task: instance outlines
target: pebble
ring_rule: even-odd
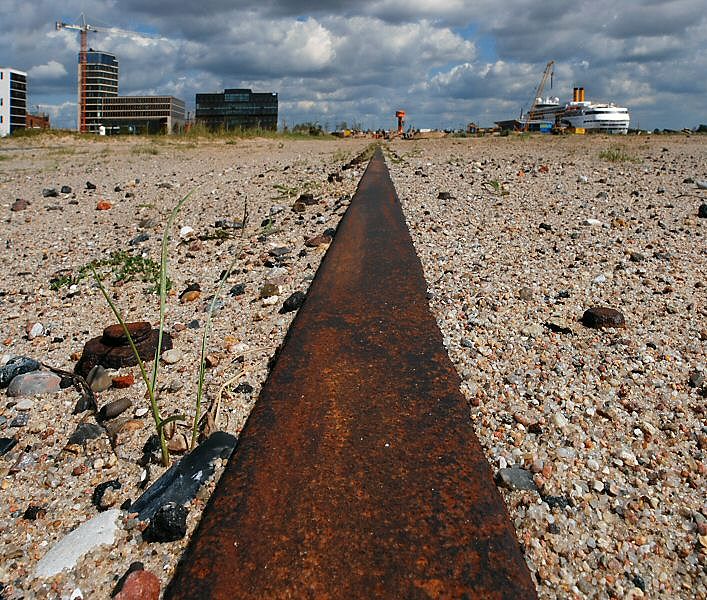
[[[511,490],[520,490],[539,491],[535,483],[531,472],[518,467],[500,468],[496,476],[499,484]]]
[[[91,369],[86,377],[86,381],[93,392],[99,393],[107,390],[112,387],[113,378],[112,374],[101,365],[96,365]]]
[[[58,197],[58,193],[56,189],[52,188],[46,188],[42,190],[42,196],[46,198],[53,197]]]
[[[308,238],[307,238],[303,244],[307,247],[317,247],[321,246],[328,245],[332,242],[332,238],[327,235],[320,235]]]
[[[306,293],[302,291],[296,291],[287,298],[284,302],[279,312],[282,314],[298,310],[302,305],[306,298]]]
[[[707,203],[704,203],[699,206],[698,213],[698,217],[701,218],[707,218]]]
[[[35,371],[18,375],[12,379],[7,390],[8,397],[15,397],[32,396],[55,393],[61,390],[61,378],[57,375],[51,372],[45,371]]]
[[[88,521],[83,523],[64,537],[49,550],[37,564],[33,574],[34,577],[51,577],[65,570],[72,569],[81,557],[103,544],[113,544],[118,530],[118,521],[121,511],[115,509],[103,512]]]
[[[272,283],[265,283],[261,288],[259,294],[259,299],[266,299],[274,296],[278,296],[281,292],[280,286]]]
[[[181,350],[177,349],[172,349],[162,353],[161,359],[164,363],[169,364],[175,364],[183,359],[183,354]]]
[[[135,376],[131,373],[126,375],[120,376],[114,376],[112,379],[112,386],[117,389],[125,389],[131,387],[135,382]]]
[[[104,200],[100,200],[96,205],[96,210],[99,211],[103,211],[110,210],[113,206],[111,202]]]
[[[17,212],[25,210],[30,206],[30,202],[24,199],[17,198],[11,206],[10,210],[13,212]]]
[[[137,418],[141,418],[148,414],[149,410],[148,408],[144,407],[140,407],[135,410],[134,415]]]
[[[32,340],[44,334],[45,330],[43,324],[39,322],[30,321],[26,323],[25,331],[28,339]]]
[[[99,419],[104,420],[112,419],[120,415],[132,406],[132,401],[128,398],[121,398],[110,402],[102,407],[99,412]]]
[[[0,389],[8,386],[14,377],[21,374],[36,371],[41,367],[39,362],[30,358],[22,356],[18,356],[9,359],[4,366],[0,369]]]
[[[609,327],[625,327],[625,316],[619,311],[615,309],[604,307],[592,307],[584,312],[581,320],[584,325],[588,327],[597,329]]]
[[[186,507],[174,502],[170,502],[160,507],[153,516],[148,526],[143,533],[143,539],[150,542],[169,542],[178,540],[182,538],[186,535],[186,520],[189,512]]]
[[[34,400],[27,398],[23,398],[15,404],[14,408],[19,411],[27,411],[31,410],[34,406]]]
[[[98,438],[104,435],[105,431],[101,426],[93,423],[85,422],[79,424],[68,440],[68,444],[72,444],[79,445],[84,444],[89,440]]]
[[[179,231],[179,237],[184,241],[188,241],[196,238],[195,231],[192,227],[188,226],[183,226]]]
[[[140,569],[134,571],[127,575],[119,591],[113,598],[113,600],[159,600],[161,586],[160,581],[152,572]]]

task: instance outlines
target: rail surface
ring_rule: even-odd
[[[459,390],[460,380],[443,347],[440,331],[427,305],[425,279],[382,155],[377,149],[312,284],[243,431],[237,447],[218,484],[164,597],[168,599],[295,598],[438,598],[521,599],[537,596],[504,504],[470,422],[468,404]]]

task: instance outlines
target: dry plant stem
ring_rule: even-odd
[[[137,360],[141,375],[147,387],[149,397],[154,421],[159,435],[162,459],[163,464],[165,467],[170,465],[170,456],[164,436],[162,420],[154,392],[154,388],[149,379],[146,371],[144,363],[140,356],[127,326],[119,310],[110,298],[98,274],[93,267],[91,267],[94,278],[99,288],[125,333],[132,351]]]

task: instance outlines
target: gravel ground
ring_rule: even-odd
[[[537,490],[504,489],[504,496],[541,598],[707,598],[707,545],[705,375],[707,340],[707,221],[698,217],[699,206],[707,201],[707,195],[694,182],[707,179],[707,138],[682,136],[630,138],[586,137],[511,138],[496,138],[392,143],[388,161],[429,286],[430,301],[451,357],[461,375],[475,430],[495,471],[517,466],[532,474]],[[626,327],[599,330],[585,327],[580,321],[586,308],[607,306],[623,313]]]
[[[542,598],[707,598],[706,554],[704,369],[707,334],[705,222],[696,215],[707,194],[685,179],[707,180],[707,147],[700,137],[602,138],[596,137],[526,139],[522,137],[393,142],[386,156],[429,282],[430,302],[469,399],[471,420],[495,470],[520,467],[531,474],[533,490],[503,492]],[[216,365],[207,370],[207,405],[224,385],[218,427],[238,435],[267,373],[267,361],[284,336],[294,313],[278,313],[288,295],[306,289],[327,246],[305,247],[304,240],[335,227],[362,172],[341,167],[367,146],[366,140],[303,142],[262,140],[188,143],[116,139],[78,143],[72,138],[33,138],[0,143],[0,245],[4,274],[0,292],[0,364],[19,354],[71,372],[85,342],[115,320],[90,277],[71,282],[88,261],[116,256],[102,270],[109,292],[130,320],[158,321],[158,301],[147,282],[114,280],[126,257],[159,260],[160,239],[170,210],[187,191],[196,190],[177,218],[170,252],[167,327],[173,336],[178,361],[160,368],[160,401],[164,414],[192,413],[206,301],[215,292],[220,273],[236,257],[208,347]],[[6,397],[0,405],[0,437],[20,440],[0,461],[0,577],[6,598],[68,598],[78,588],[84,598],[105,598],[132,561],[141,561],[166,584],[214,484],[207,485],[190,506],[187,539],[168,543],[145,543],[139,525],[124,512],[114,544],[93,550],[71,570],[51,578],[32,577],[38,561],[66,534],[99,513],[91,501],[96,485],[117,479],[122,487],[108,491],[101,504],[115,508],[139,495],[143,446],[153,431],[137,368],[125,368],[137,381],[132,387],[98,392],[98,405],[128,397],[134,405],[110,425],[114,448],[107,434],[75,448],[66,443],[80,422],[96,423],[92,413],[71,414],[79,396],[73,388],[29,399]],[[579,323],[585,308],[605,305],[623,312],[626,328],[595,330]],[[291,207],[301,193],[312,193],[319,202],[297,214]],[[228,226],[242,219],[246,201],[250,217],[244,234]],[[201,292],[179,299],[190,284],[200,284]],[[163,467],[151,464],[150,482],[159,476]],[[612,161],[599,157],[608,148],[619,160]],[[41,195],[47,187],[60,191],[55,198]],[[96,210],[101,200],[112,204],[108,210]]]
[[[236,258],[222,298],[224,307],[215,312],[208,350],[215,366],[207,370],[205,404],[210,404],[225,383],[217,426],[238,435],[267,375],[267,361],[283,338],[295,312],[278,313],[286,298],[296,291],[306,291],[327,246],[305,247],[305,240],[337,226],[361,175],[361,167],[341,168],[369,144],[367,140],[330,141],[249,140],[232,143],[113,139],[77,142],[74,138],[46,137],[2,141],[0,145],[0,253],[3,271],[0,294],[0,367],[13,356],[27,356],[57,368],[72,371],[85,343],[116,320],[90,276],[74,282],[82,266],[95,259],[109,259],[113,264],[100,269],[109,292],[128,320],[159,323],[158,296],[148,290],[154,283],[115,280],[123,265],[144,265],[140,257],[159,262],[161,238],[170,211],[185,194],[194,190],[176,219],[168,266],[172,286],[165,317],[179,360],[160,368],[159,402],[164,415],[184,414],[193,419],[200,348],[208,300],[216,291],[220,274]],[[113,434],[114,450],[107,434],[83,444],[68,445],[68,439],[80,423],[97,423],[92,413],[71,414],[80,395],[72,388],[33,398],[4,398],[0,406],[0,438],[18,438],[18,444],[0,459],[0,583],[4,584],[3,598],[68,598],[78,588],[84,598],[107,598],[116,581],[133,561],[141,561],[166,584],[187,541],[149,544],[141,540],[140,527],[123,512],[115,543],[90,552],[74,569],[50,578],[33,578],[37,563],[60,538],[99,512],[91,501],[96,485],[116,479],[122,486],[103,495],[102,508],[117,507],[141,493],[143,447],[154,430],[137,367],[120,369],[119,375],[133,374],[137,383],[126,389],[111,388],[97,394],[99,406],[127,397],[134,404],[122,416],[107,423]],[[204,487],[189,509],[189,536],[214,483]],[[304,193],[313,194],[316,204],[293,211],[293,203]],[[246,202],[249,216],[244,234],[231,226],[242,219]],[[199,284],[201,292],[179,299],[190,284]],[[155,481],[164,468],[152,463],[149,481]],[[59,195],[43,197],[43,190],[54,188]],[[176,445],[187,428],[177,427]],[[100,202],[108,202],[112,207],[97,211]],[[20,211],[17,199],[29,201]]]

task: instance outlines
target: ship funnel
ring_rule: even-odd
[[[579,102],[584,102],[585,100],[585,91],[583,87],[580,87],[578,92],[579,94]]]
[[[573,90],[573,95],[572,100],[573,102],[577,102],[578,101],[579,93],[579,89],[576,87],[574,87]]]

